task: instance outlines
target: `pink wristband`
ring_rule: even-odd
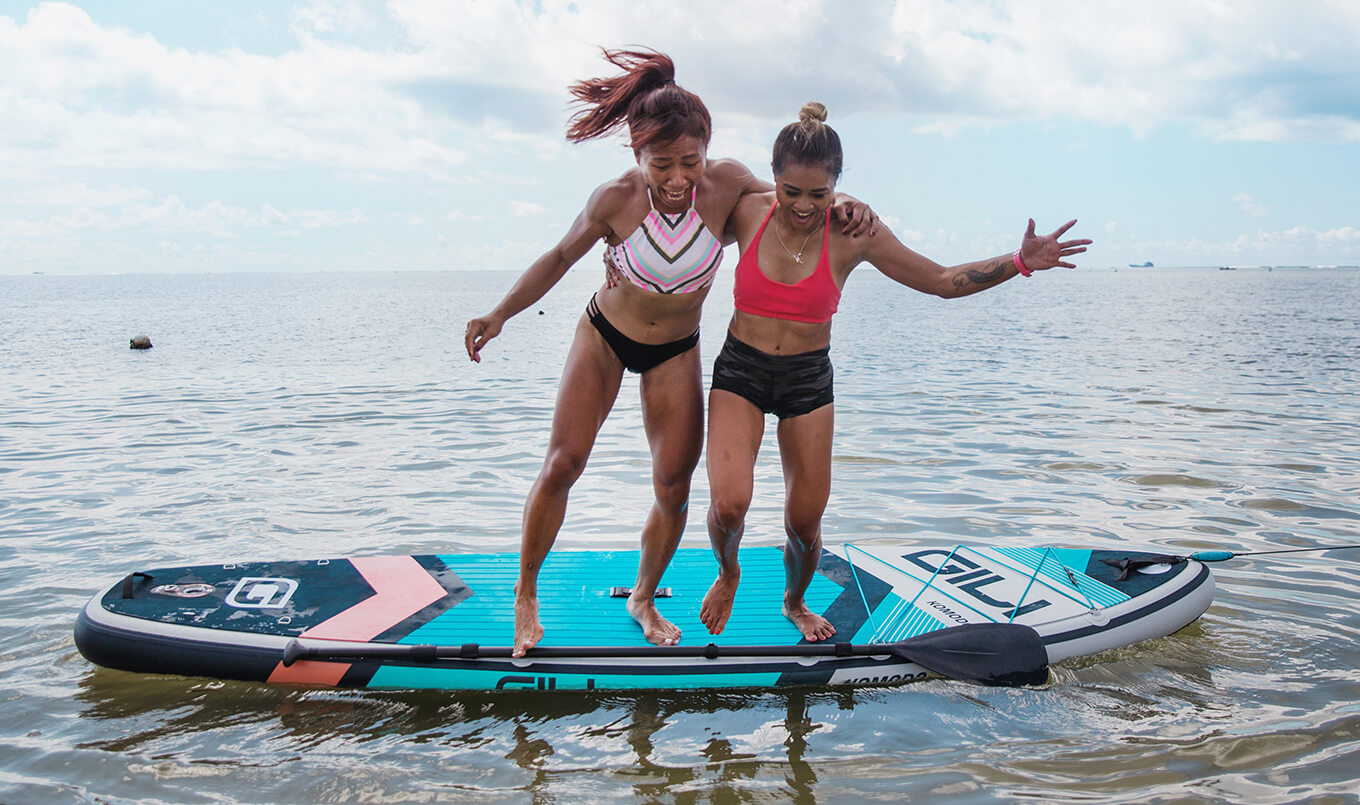
[[[1021,256],[1021,250],[1017,249],[1013,255],[1013,261],[1020,275],[1024,277],[1030,277],[1033,272],[1025,265]]]

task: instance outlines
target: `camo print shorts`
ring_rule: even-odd
[[[723,347],[714,364],[711,388],[738,394],[766,413],[772,413],[781,419],[807,414],[833,402],[833,369],[829,356],[829,347],[810,352],[788,355],[772,355],[759,350],[737,339],[729,332]]]

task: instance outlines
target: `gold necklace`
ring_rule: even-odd
[[[807,234],[803,243],[800,247],[799,251],[795,254],[783,241],[779,218],[777,215],[775,218],[777,239],[788,254],[794,259],[797,264],[803,264],[804,261],[802,256],[808,241],[813,234],[820,230],[823,222],[819,222],[817,226]]]

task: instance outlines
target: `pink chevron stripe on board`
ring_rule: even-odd
[[[446,595],[446,590],[411,556],[386,556],[353,558],[348,560],[374,591],[373,595],[300,634],[303,638],[357,641],[368,641]],[[270,675],[269,682],[337,685],[349,667],[349,663],[314,661],[300,661],[287,668],[281,662]]]
[[[348,560],[374,590],[375,594],[301,634],[304,638],[368,641],[446,595],[446,590],[411,556],[383,556],[355,558]]]

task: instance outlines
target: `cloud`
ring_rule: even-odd
[[[880,219],[880,223],[895,235],[899,241],[908,244],[921,244],[926,241],[926,237],[922,231],[904,228],[901,218],[891,214],[883,214]]]
[[[294,11],[294,22],[299,30],[324,34],[353,34],[372,20],[363,4],[352,0],[311,0]]]
[[[897,3],[893,10],[890,50],[906,69],[900,88],[914,90],[910,97],[929,111],[964,124],[1008,119],[1075,118],[1128,127],[1138,133],[1174,121],[1193,121],[1203,135],[1212,139],[1248,138],[1274,140],[1297,136],[1348,141],[1360,140],[1360,84],[1346,54],[1360,32],[1360,5],[1316,2],[1287,6],[1262,0],[1239,2],[1149,0],[1136,4],[1045,2],[986,2],[971,0],[947,4],[918,0]]]
[[[712,153],[740,158],[764,174],[771,135],[809,98],[829,101],[833,122],[856,116],[939,137],[1028,123],[1092,136],[1172,132],[1172,140],[1360,143],[1360,73],[1354,69],[1353,42],[1360,41],[1360,3],[1308,0],[1288,5],[1268,0],[1145,0],[1137,4],[1023,0],[753,0],[652,4],[626,0],[465,0],[454,11],[445,0],[305,0],[273,15],[267,38],[180,36],[172,24],[150,33],[123,27],[117,6],[43,2],[0,20],[0,235],[9,250],[40,256],[38,237],[77,238],[83,233],[147,233],[150,245],[172,233],[197,233],[219,245],[280,234],[328,233],[298,248],[320,250],[335,242],[329,230],[361,223],[410,221],[428,245],[448,222],[475,222],[480,237],[503,237],[505,222],[541,224],[582,196],[557,196],[558,184],[579,188],[628,166],[628,153],[615,142],[568,147],[563,138],[571,81],[614,72],[600,57],[599,46],[648,45],[674,56],[680,82],[703,96],[718,123]],[[1306,220],[1314,229],[1251,235],[1245,243],[1356,251],[1356,241],[1341,219],[1301,213],[1279,227]],[[1206,206],[1260,218],[1269,208],[1231,185],[1205,190]],[[970,251],[977,243],[913,216],[913,245]],[[1252,189],[1276,202],[1272,216],[1295,206],[1288,193],[1265,184]],[[408,242],[375,226],[349,236]],[[1130,215],[1118,231],[1137,231],[1141,221]],[[501,213],[448,213],[454,207]]]
[[[1283,234],[1288,237],[1314,241],[1317,245],[1348,244],[1360,244],[1360,229],[1352,226],[1345,226],[1321,231],[1301,226],[1292,228]]]
[[[1139,255],[1173,252],[1190,265],[1254,264],[1281,265],[1335,263],[1338,255],[1354,254],[1353,250],[1360,246],[1360,228],[1349,226],[1321,229],[1301,225],[1279,230],[1265,230],[1238,234],[1224,240],[1210,241],[1195,239],[1181,241],[1166,240],[1125,243],[1102,251],[1119,249]],[[1341,261],[1353,261],[1353,257]]]
[[[0,204],[9,204],[31,208],[37,206],[66,206],[99,207],[118,206],[148,199],[154,194],[147,188],[114,184],[103,188],[94,188],[83,182],[46,182],[35,179],[29,182],[0,185]]]
[[[1360,40],[1360,5],[1312,0],[1290,6],[1267,0],[1149,0],[1136,4],[1006,0],[868,0],[849,4],[818,0],[643,4],[625,0],[535,3],[479,2],[466,4],[463,15],[450,15],[441,0],[397,0],[389,8],[415,44],[449,81],[542,98],[541,115],[571,80],[612,70],[598,58],[596,47],[643,41],[675,57],[680,81],[701,94],[721,119],[783,121],[808,97],[836,99],[835,114],[905,112],[922,117],[921,131],[948,135],[967,128],[1033,120],[1074,119],[1146,132],[1163,125],[1192,125],[1202,138],[1219,139],[1360,141],[1360,80],[1353,68],[1352,42]],[[806,53],[806,58],[770,58],[771,53]],[[544,136],[557,133],[545,120]],[[705,20],[700,36],[695,21]]]
[[[1072,119],[1146,132],[1160,125],[1188,125],[1209,139],[1360,141],[1360,74],[1353,69],[1352,44],[1360,39],[1360,4],[1313,1],[1288,6],[1267,0],[1147,0],[1137,5],[1006,0],[873,0],[848,5],[816,0],[642,4],[630,0],[524,3],[490,0],[462,3],[454,14],[443,0],[391,0],[383,10],[348,0],[314,0],[294,12],[296,47],[273,57],[234,49],[208,53],[176,47],[147,34],[98,23],[80,7],[42,2],[21,21],[0,16],[0,155],[52,165],[223,171],[249,167],[308,165],[354,173],[411,173],[454,183],[487,148],[560,149],[570,81],[613,71],[599,57],[598,46],[646,41],[675,57],[681,81],[702,94],[727,125],[780,124],[808,97],[835,98],[834,116],[902,111],[918,119],[917,132],[943,134],[1019,121]],[[380,24],[392,27],[394,44],[361,46],[346,41],[355,31]],[[807,53],[806,58],[770,58],[771,53]]]
[[[1233,196],[1232,200],[1235,205],[1245,214],[1252,217],[1263,217],[1268,213],[1269,207],[1258,203],[1250,194],[1243,192],[1239,192]]]
[[[455,144],[468,138],[465,130],[394,87],[428,75],[428,60],[417,54],[360,49],[304,37],[296,49],[273,58],[232,49],[221,53],[194,52],[165,45],[150,36],[95,23],[85,11],[62,3],[45,3],[32,10],[22,24],[0,17],[0,97],[6,111],[6,125],[0,129],[0,153],[18,154],[57,167],[142,168],[221,171],[249,167],[308,164],[352,171],[455,173],[469,156]]]
[[[128,204],[113,212],[81,207],[44,219],[0,218],[0,238],[33,239],[66,237],[79,230],[132,230],[140,232],[195,232],[220,237],[234,237],[243,229],[299,227],[305,229],[334,228],[364,223],[368,220],[361,211],[305,209],[282,212],[267,204],[254,211],[213,201],[196,208],[189,207],[177,196],[171,195],[153,204],[143,203]]]

